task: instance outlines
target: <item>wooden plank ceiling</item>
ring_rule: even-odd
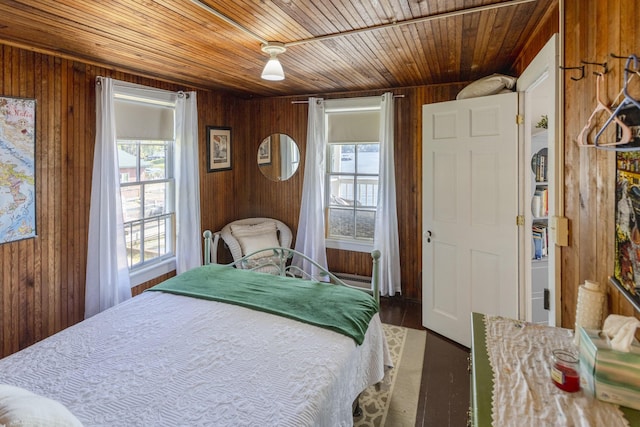
[[[272,96],[340,92],[471,81],[495,72],[509,72],[513,62],[555,0],[244,0],[2,0],[0,4],[0,42],[40,52],[198,88],[230,91],[241,96]],[[261,51],[261,40],[283,42],[288,50],[279,57],[286,74],[284,82],[261,81],[260,74],[268,56]],[[226,21],[211,10],[221,13],[243,29]],[[477,10],[488,5],[501,5],[497,8]]]

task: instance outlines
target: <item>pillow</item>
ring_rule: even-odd
[[[4,384],[0,386],[0,425],[8,427],[82,427],[81,422],[63,405],[59,402],[42,396],[37,395],[27,390],[17,387]]]
[[[259,250],[274,247],[280,247],[277,235],[277,228],[275,222],[271,221],[265,221],[265,222],[253,225],[231,225],[231,233],[238,241],[241,247],[243,256]],[[268,250],[249,257],[252,259],[267,257],[273,255]]]
[[[510,92],[514,87],[517,79],[514,77],[498,74],[492,74],[492,75],[484,77],[469,84],[459,92],[456,98],[457,100],[478,97],[502,93],[506,88]]]

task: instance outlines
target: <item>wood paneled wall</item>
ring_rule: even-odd
[[[614,273],[615,193],[615,154],[611,152],[578,147],[574,141],[595,107],[595,77],[592,73],[603,69],[596,66],[587,66],[584,79],[577,81],[572,80],[576,75],[568,71],[564,74],[565,98],[565,132],[564,143],[565,213],[569,220],[569,246],[562,249],[562,310],[563,326],[570,327],[574,326],[578,286],[587,279],[608,283],[608,277]],[[608,63],[611,71],[606,75],[606,89],[603,96],[611,102],[616,98],[622,86],[624,61],[610,58],[611,52],[619,55],[640,54],[640,9],[636,0],[565,0],[565,66],[578,66],[582,61]],[[634,315],[631,305],[610,287],[609,298],[609,312],[627,315]],[[600,116],[599,125],[607,118]],[[635,89],[640,89],[636,78]]]
[[[186,88],[7,46],[0,45],[1,72],[0,77],[0,96],[36,98],[36,215],[37,237],[0,245],[0,357],[10,354],[82,320],[84,316],[84,290],[86,269],[88,221],[95,132],[95,77],[100,75],[169,90],[190,90]],[[203,227],[214,223],[211,212],[214,206],[219,218],[235,218],[233,178],[231,173],[214,175],[205,173],[200,176],[203,190]],[[205,171],[206,151],[204,136],[206,124],[226,124],[235,112],[236,99],[222,94],[198,92],[201,140],[201,170]],[[133,291],[139,293],[145,286]]]
[[[242,152],[240,147],[246,139],[244,135],[249,125],[243,120],[242,100],[219,93],[203,92],[198,92],[199,135],[200,141],[200,187],[201,209],[201,225],[203,230],[208,229],[214,231],[218,230],[227,223],[240,217],[237,203],[243,197],[235,186],[237,173],[244,169],[243,160],[237,155]],[[207,173],[206,126],[231,126],[231,147],[232,169]]]
[[[0,46],[3,66],[0,93],[5,96],[36,98],[36,215],[37,237],[0,245],[0,302],[0,338],[2,355],[10,354],[81,320],[84,309],[84,280],[87,246],[87,228],[93,143],[84,143],[92,138],[94,128],[83,125],[88,122],[94,122],[93,93],[93,75],[84,65],[37,54],[23,50]]]

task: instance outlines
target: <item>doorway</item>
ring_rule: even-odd
[[[557,35],[554,35],[538,54],[518,79],[516,87],[520,95],[520,110],[522,114],[521,138],[522,143],[521,162],[521,210],[524,220],[524,226],[521,233],[520,317],[524,320],[539,324],[556,325],[557,294],[555,285],[556,271],[557,214],[556,197],[556,142],[558,138],[557,106],[558,102],[557,78],[558,58]]]

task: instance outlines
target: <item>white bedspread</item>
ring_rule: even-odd
[[[145,293],[44,340],[20,352],[0,360],[0,382],[15,385],[60,401],[87,426],[348,426],[352,424],[351,404],[360,391],[384,378],[384,368],[390,361],[379,316],[373,317],[362,346],[357,347],[352,339],[329,330],[237,306],[157,292]]]

